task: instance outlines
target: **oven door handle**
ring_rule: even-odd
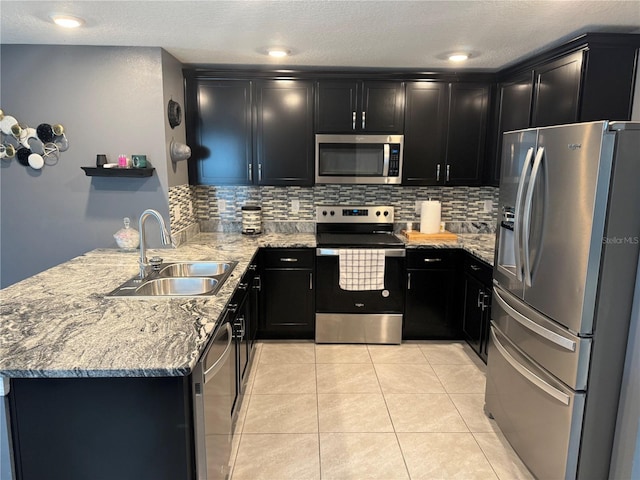
[[[326,248],[316,248],[316,256],[338,256],[340,249]],[[405,249],[388,249],[383,249],[385,253],[385,257],[405,257],[406,253]]]

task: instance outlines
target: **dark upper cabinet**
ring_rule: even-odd
[[[444,170],[441,174],[445,185],[479,185],[481,181],[482,169],[484,161],[489,92],[489,86],[482,84],[455,83],[450,85],[450,99],[446,159]]]
[[[440,82],[408,82],[406,88],[405,128],[403,177],[402,181],[404,185],[436,184],[437,165],[442,163],[446,148],[446,139],[445,135],[448,110],[448,84]]]
[[[531,126],[538,127],[570,123],[575,122],[579,118],[578,111],[581,71],[583,60],[583,52],[580,51],[534,69],[534,80],[533,105],[531,119]]]
[[[316,133],[349,133],[358,132],[403,134],[404,112],[404,83],[396,81],[359,81],[337,80],[320,80],[317,86],[316,109]]]
[[[619,34],[587,34],[581,38],[514,66],[500,73],[496,103],[495,127],[491,158],[486,164],[486,183],[499,186],[502,132],[524,128],[603,120],[630,120],[633,101],[633,92],[638,56],[638,36]]]
[[[531,102],[533,91],[533,76],[532,72],[527,72],[507,82],[503,82],[498,85],[498,106],[497,110],[498,114],[497,124],[498,138],[494,146],[495,150],[494,156],[500,159],[501,151],[501,141],[504,132],[528,128],[531,120]],[[497,185],[500,179],[500,161],[487,162],[488,184]]]
[[[312,185],[314,180],[314,144],[313,121],[313,82],[305,80],[264,80],[256,82],[255,107],[256,111],[255,132],[255,158],[257,166],[257,185]]]
[[[196,80],[187,98],[187,109],[190,114],[186,117],[188,142],[192,149],[192,156],[189,162],[191,179],[197,179],[197,183],[210,185],[233,184],[239,185],[251,183],[252,155],[252,116],[251,112],[252,94],[251,82],[239,80]]]
[[[489,93],[489,86],[485,84],[463,83],[412,82],[407,85],[407,102],[405,112],[405,143],[403,173],[403,185],[480,185],[482,178],[482,168],[485,155],[485,147]]]

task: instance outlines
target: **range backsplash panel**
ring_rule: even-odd
[[[416,210],[416,202],[432,199],[442,201],[442,220],[449,223],[463,222],[481,224],[482,230],[495,228],[499,189],[494,187],[412,187],[365,185],[319,185],[311,187],[235,186],[195,186],[183,185],[169,189],[172,231],[180,231],[195,223],[199,223],[204,231],[207,224],[239,224],[242,220],[241,207],[248,204],[261,205],[263,222],[315,223],[315,206],[326,204],[382,204],[395,206],[396,223],[419,222],[420,218]],[[485,201],[491,201],[491,211],[485,212]],[[293,207],[297,200],[297,208]]]

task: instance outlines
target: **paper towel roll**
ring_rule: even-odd
[[[421,233],[437,233],[440,231],[441,213],[441,203],[438,201],[421,201],[420,230]]]

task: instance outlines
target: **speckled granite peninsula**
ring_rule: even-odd
[[[220,315],[257,249],[261,247],[283,247],[292,248],[315,247],[315,236],[311,234],[271,233],[252,237],[230,233],[203,233],[176,249],[149,250],[149,256],[159,255],[166,261],[200,260],[238,261],[234,270],[217,295],[208,297],[139,299],[111,298],[104,296],[138,272],[138,253],[112,249],[97,249],[0,291],[0,376],[21,378],[42,377],[152,377],[189,375]],[[457,242],[437,243],[407,242],[407,248],[464,248],[492,265],[495,236],[490,234],[460,234]]]

